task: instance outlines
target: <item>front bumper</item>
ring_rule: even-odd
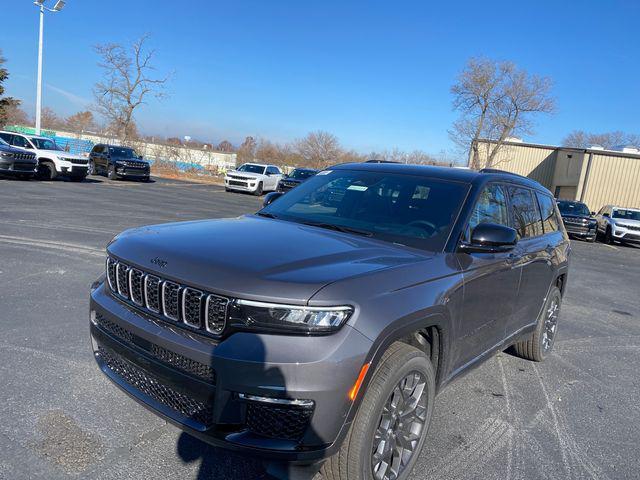
[[[136,179],[145,178],[149,178],[150,174],[150,169],[142,169],[134,168],[123,166],[116,166],[116,175],[121,178],[138,178]]]
[[[17,175],[34,175],[37,169],[37,165],[36,161],[32,162],[20,160],[5,160],[3,158],[0,162],[0,174]]]
[[[613,237],[617,240],[622,242],[633,243],[640,243],[640,231],[625,228],[617,227],[613,231]]]
[[[334,334],[323,336],[291,336],[238,332],[219,342],[181,329],[166,321],[160,320],[116,299],[108,292],[103,282],[91,294],[91,335],[94,354],[102,372],[133,398],[189,433],[213,445],[251,453],[273,461],[308,463],[333,455],[349,427],[347,420],[352,404],[348,398],[348,393],[371,346],[371,342],[358,332],[347,325]],[[286,400],[305,400],[304,405],[289,405]],[[265,399],[286,402],[268,404]]]
[[[253,181],[251,180],[246,181],[242,180],[238,180],[227,178],[225,178],[225,187],[230,190],[245,191],[250,192],[254,192],[257,190],[259,182],[258,180]]]

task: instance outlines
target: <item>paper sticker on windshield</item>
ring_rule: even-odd
[[[330,170],[323,170],[325,171],[321,171],[315,175],[326,175],[332,173],[332,171]]]
[[[355,185],[351,185],[346,189],[349,190],[361,191],[365,191],[369,188],[367,186]]]

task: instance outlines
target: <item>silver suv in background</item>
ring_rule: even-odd
[[[636,208],[628,208],[612,205],[608,205],[601,208],[596,216],[597,224],[597,235],[602,238],[604,242],[610,244],[616,241],[640,244],[640,209]]]

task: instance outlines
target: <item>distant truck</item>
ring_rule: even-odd
[[[88,160],[81,156],[72,154],[59,147],[52,138],[28,135],[13,132],[1,131],[0,137],[6,142],[14,147],[34,153],[37,160],[37,177],[43,180],[52,180],[59,176],[67,177],[73,181],[82,181],[87,175],[87,166]]]

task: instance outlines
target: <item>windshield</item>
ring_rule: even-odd
[[[109,152],[112,157],[125,159],[132,158],[138,158],[138,154],[134,150],[130,148],[120,147],[109,147]]]
[[[58,146],[52,139],[30,138],[31,142],[34,144],[37,149],[46,150],[53,150],[62,151],[63,149]]]
[[[265,168],[267,167],[257,165],[249,164],[243,164],[242,166],[237,169],[237,171],[244,172],[260,174],[264,174]]]
[[[301,180],[306,179],[313,176],[318,172],[314,170],[296,169],[289,175],[289,178]]]
[[[590,216],[590,212],[588,208],[584,203],[563,201],[557,202],[559,211],[564,215]]]
[[[340,170],[325,170],[305,182],[262,210],[260,214],[300,223],[314,224],[326,228],[347,230],[382,240],[438,252],[443,249],[468,189],[466,184],[438,180],[427,177],[379,172]]]
[[[618,209],[614,209],[612,216],[614,218],[630,220],[635,220],[640,221],[640,210],[632,210]]]

